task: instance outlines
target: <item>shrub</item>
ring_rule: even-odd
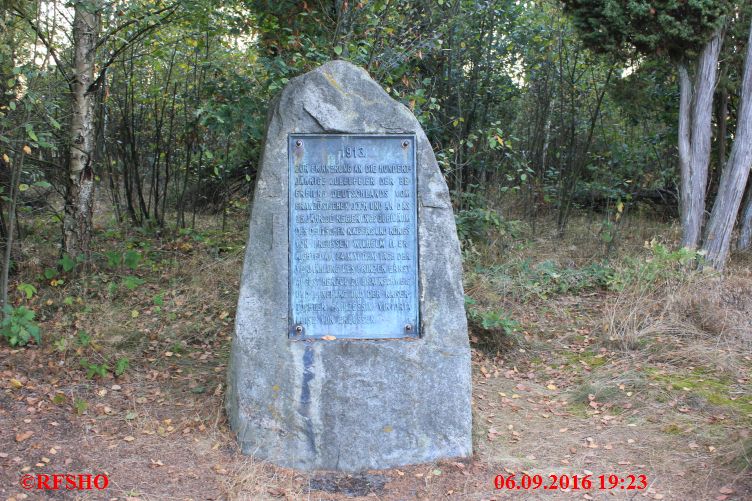
[[[34,320],[35,316],[35,312],[23,306],[13,307],[7,303],[3,308],[3,319],[0,326],[3,336],[7,339],[11,346],[19,346],[28,344],[31,338],[35,340],[37,344],[41,343],[40,329]]]

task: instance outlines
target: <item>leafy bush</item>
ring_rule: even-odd
[[[459,211],[456,216],[456,221],[458,236],[461,241],[474,240],[478,241],[486,239],[490,230],[499,229],[502,224],[501,219],[496,211],[484,208],[472,208],[474,209],[463,210]]]
[[[10,304],[6,304],[3,308],[4,317],[0,325],[0,330],[11,346],[19,346],[28,344],[31,338],[35,340],[37,344],[41,343],[40,329],[34,320],[35,316],[35,312],[23,306],[13,308]]]

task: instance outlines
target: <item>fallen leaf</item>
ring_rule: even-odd
[[[16,435],[15,440],[20,443],[26,440],[31,437],[34,433],[34,432],[29,430],[29,431],[24,432]]]
[[[731,487],[727,486],[725,486],[721,488],[720,487],[719,492],[722,494],[733,494],[734,492],[734,491]]]
[[[132,436],[127,436],[122,439],[127,442],[131,442],[135,440],[136,439]]]
[[[323,336],[322,339],[327,341],[331,341],[336,339],[336,337],[331,335],[325,335],[327,336]]]

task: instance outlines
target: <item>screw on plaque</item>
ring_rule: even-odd
[[[304,329],[302,325],[295,325],[294,330],[295,334],[298,335],[302,335],[304,331]]]
[[[406,332],[411,332],[413,329],[413,325],[411,324],[406,324],[404,328]]]
[[[303,144],[302,140],[298,139],[295,143],[297,147],[301,147]]]
[[[402,147],[405,148],[407,148],[409,145],[410,144],[408,140],[404,140],[402,143]]]

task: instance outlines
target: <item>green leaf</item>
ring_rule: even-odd
[[[25,294],[27,299],[31,299],[36,292],[37,294],[37,290],[33,285],[25,283],[21,283],[17,285],[17,290]]]
[[[135,270],[138,266],[141,260],[141,255],[137,252],[132,250],[128,250],[123,256],[123,260],[125,265],[132,270]]]
[[[44,277],[49,280],[55,278],[58,274],[57,270],[53,268],[45,268],[44,273]]]
[[[62,267],[65,272],[69,272],[73,270],[76,264],[76,263],[66,252],[60,260],[59,263]]]
[[[110,268],[116,268],[120,265],[122,257],[123,257],[121,253],[116,251],[108,251],[104,253],[107,258],[107,266]]]
[[[32,141],[37,142],[38,138],[36,134],[33,129],[33,127],[31,124],[27,124],[26,129],[26,131],[29,137]]]
[[[144,280],[134,276],[127,276],[123,278],[122,284],[128,289],[132,291],[144,283]]]
[[[24,183],[20,183],[22,184],[19,184],[18,188],[20,192],[24,192],[28,190],[29,189],[29,185]]]
[[[342,47],[338,45],[339,46],[335,46],[334,49],[333,49],[336,55],[339,56],[342,54],[343,50],[343,48]]]
[[[115,375],[120,376],[124,373],[129,366],[129,362],[128,358],[124,357],[120,357],[116,362],[115,369]]]

